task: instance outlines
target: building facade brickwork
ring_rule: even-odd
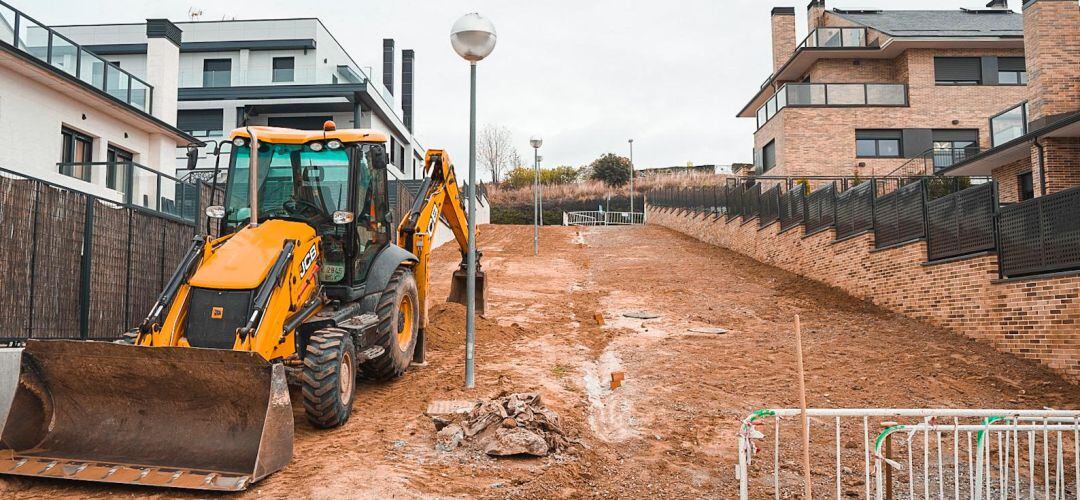
[[[1025,50],[1031,89],[1031,96],[1028,102],[1029,121],[1036,122],[1042,119],[1080,110],[1080,5],[1074,0],[1028,0],[1024,7]]]
[[[924,321],[990,344],[1003,351],[1039,362],[1073,381],[1080,381],[1080,274],[1002,281],[998,280],[997,255],[979,254],[960,259],[931,264],[926,263],[926,242],[918,241],[888,249],[876,250],[872,232],[836,242],[834,231],[828,230],[806,237],[802,225],[781,233],[778,223],[759,230],[757,223],[742,224],[740,217],[730,220],[672,209],[648,207],[648,221],[689,235],[705,242],[733,250],[762,262],[841,289],[854,296],[900,314]]]

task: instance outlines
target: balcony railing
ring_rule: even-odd
[[[838,28],[822,27],[811,31],[805,39],[798,46],[799,49],[808,47],[813,48],[857,48],[868,47],[868,30],[862,27],[854,28]]]
[[[59,173],[118,193],[120,200],[127,205],[137,207],[191,222],[198,218],[198,186],[134,162],[85,162],[81,163],[57,163],[56,168]]]
[[[781,110],[786,107],[852,107],[875,106],[908,106],[907,84],[857,83],[790,83],[783,86],[763,105],[757,110],[757,127],[761,127]]]
[[[0,41],[52,67],[100,90],[115,98],[144,112],[151,113],[153,88],[149,84],[101,58],[62,35],[0,0]]]

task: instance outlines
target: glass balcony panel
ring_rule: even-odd
[[[775,96],[766,102],[767,114],[767,118],[771,119],[775,115],[776,111],[776,103]]]
[[[841,47],[842,46],[842,35],[841,37],[842,30],[838,28],[820,28],[816,30],[817,42],[819,47]]]
[[[16,11],[4,5],[0,5],[0,40],[10,44],[15,45],[15,35],[14,31]]]
[[[775,97],[777,102],[777,111],[787,106],[787,95],[786,86],[777,93]]]
[[[991,119],[992,146],[996,146],[1020,137],[1026,133],[1026,113],[1025,106],[1021,105],[997,116]]]
[[[128,102],[128,90],[131,78],[130,75],[109,64],[106,67],[106,92],[110,95],[125,102]]]
[[[862,47],[866,46],[865,34],[865,30],[858,28],[842,29],[842,45],[845,47]]]
[[[759,128],[765,124],[768,119],[767,114],[766,106],[764,105],[758,109],[757,114],[757,124]]]
[[[49,38],[49,30],[30,19],[24,16],[20,16],[17,41],[18,48],[43,61],[47,62]]]
[[[827,86],[827,97],[829,105],[862,105],[866,104],[865,87],[861,84],[831,84]]]
[[[786,99],[788,105],[798,105],[802,106],[811,105],[822,105],[826,104],[825,93],[825,85],[821,84],[789,84],[785,87],[788,89]]]
[[[130,203],[142,207],[157,210],[159,198],[158,189],[158,180],[159,174],[151,170],[134,166],[132,180],[132,189]]]
[[[131,81],[131,105],[145,112],[149,112],[150,94],[150,87],[146,84],[136,79],[132,78]]]
[[[53,35],[53,38],[50,62],[53,66],[73,76],[77,74],[77,61],[79,48],[76,45],[62,37]]]
[[[867,105],[902,105],[906,104],[906,97],[905,86],[901,84],[867,84],[866,89]]]
[[[81,52],[80,69],[80,74],[79,79],[99,89],[104,88],[104,77],[106,62],[97,56],[83,49]]]

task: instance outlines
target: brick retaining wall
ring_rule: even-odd
[[[873,233],[864,233],[840,242],[835,241],[835,231],[830,229],[805,238],[801,224],[781,234],[778,222],[759,230],[757,220],[743,224],[741,218],[726,220],[677,209],[648,207],[648,222],[682,232],[705,242],[730,249],[760,261],[841,289],[855,296],[896,312],[990,343],[1000,350],[1036,360],[1073,381],[1080,381],[1080,274],[999,281],[997,255],[986,253],[931,264],[926,262],[926,242],[922,240],[887,249],[875,250]]]

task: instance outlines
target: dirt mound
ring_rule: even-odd
[[[450,348],[458,348],[465,344],[465,306],[454,303],[439,303],[430,305],[428,328],[426,332],[429,350],[442,350]],[[476,341],[489,341],[507,342],[527,335],[528,331],[516,323],[508,326],[501,325],[493,319],[476,316]]]
[[[492,456],[516,456],[520,455],[543,456],[565,450],[569,443],[560,423],[558,415],[544,405],[538,393],[502,393],[495,398],[486,401],[464,402],[444,402],[433,404],[428,412],[437,430],[436,449],[445,452],[453,451],[459,447],[482,452]]]

